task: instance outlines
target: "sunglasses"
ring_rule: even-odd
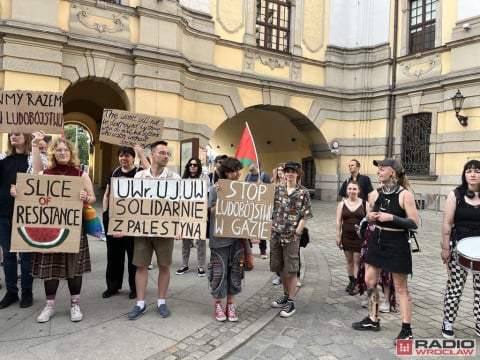
[[[187,166],[192,167],[198,167],[198,164],[194,163],[191,163]]]

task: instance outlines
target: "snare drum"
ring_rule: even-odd
[[[480,273],[480,236],[475,237],[468,237],[461,240],[457,243],[456,250],[456,259],[458,264],[463,268],[474,273]]]

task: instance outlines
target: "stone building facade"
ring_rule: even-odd
[[[182,162],[182,143],[198,138],[199,155],[208,163],[209,156],[220,154],[234,155],[245,121],[250,125],[264,172],[269,172],[278,162],[292,160],[302,162],[306,171],[303,181],[317,198],[336,201],[339,183],[347,176],[349,159],[356,158],[362,163],[361,172],[376,180],[373,158],[397,157],[403,161],[419,200],[428,207],[441,207],[444,195],[460,181],[460,173],[465,160],[480,157],[480,66],[476,57],[480,52],[480,1],[470,0],[255,0],[0,0],[1,67],[0,86],[5,90],[37,90],[63,92],[65,122],[84,125],[92,138],[91,171],[94,183],[104,187],[108,173],[116,163],[116,147],[98,140],[103,108],[110,108],[155,115],[165,119],[164,139],[168,141],[173,155],[171,165],[179,172]],[[461,114],[468,117],[468,126],[463,126],[457,119],[450,100],[458,90],[466,97]],[[2,148],[6,142],[5,133],[2,138]]]

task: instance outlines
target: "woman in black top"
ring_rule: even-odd
[[[453,324],[456,318],[461,296],[463,291],[468,272],[458,264],[457,258],[454,255],[457,250],[458,241],[468,237],[480,237],[480,160],[470,160],[465,164],[461,178],[462,184],[449,193],[444,206],[444,215],[442,228],[441,255],[443,262],[447,264],[449,273],[449,278],[446,286],[444,298],[444,316],[442,328],[442,334],[445,339],[454,339]],[[474,302],[474,307],[473,311],[476,322],[475,328],[477,336],[480,336],[480,274],[473,272]]]
[[[106,235],[107,243],[107,261],[106,278],[107,288],[102,295],[103,298],[108,298],[116,294],[122,287],[125,257],[125,253],[127,253],[127,261],[129,277],[129,298],[132,299],[136,298],[136,286],[135,282],[136,266],[132,264],[134,240],[132,236],[117,237],[115,238],[111,235]],[[103,223],[106,234],[108,231],[109,213],[108,213],[110,189],[110,181],[112,177],[118,177],[133,178],[138,170],[142,170],[142,167],[137,168],[134,163],[137,151],[141,160],[141,165],[148,168],[149,164],[144,155],[141,146],[135,146],[135,148],[127,147],[120,147],[118,151],[118,158],[120,166],[115,169],[107,180],[106,188],[103,199]]]
[[[378,318],[379,304],[379,295],[377,285],[379,275],[382,269],[391,272],[395,288],[399,298],[399,302],[402,319],[402,328],[395,341],[401,339],[412,339],[411,322],[411,299],[407,284],[408,274],[412,274],[412,261],[408,230],[418,228],[419,218],[412,191],[402,165],[397,159],[387,159],[380,161],[374,160],[374,165],[378,167],[377,174],[382,186],[372,196],[373,208],[368,209],[367,220],[376,227],[372,234],[366,259],[367,266],[365,276],[369,301],[370,314],[361,321],[351,324],[355,330],[365,330],[380,331],[380,322]]]
[[[46,157],[41,157],[38,147],[38,143],[43,137],[43,132],[34,133],[34,139],[31,134],[21,133],[11,133],[8,137],[8,144],[6,153],[0,153],[0,205],[0,242],[3,253],[3,267],[5,275],[6,293],[0,304],[0,309],[8,307],[13,303],[19,300],[17,283],[18,275],[17,252],[10,252],[11,244],[12,219],[14,207],[14,198],[12,195],[12,185],[16,184],[17,173],[37,173],[43,170],[43,167],[46,162]],[[30,274],[30,265],[32,256],[32,252],[19,252],[21,275],[21,298],[20,307],[24,308],[32,306],[33,302],[32,289],[33,278]]]

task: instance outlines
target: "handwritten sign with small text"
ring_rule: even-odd
[[[100,133],[100,141],[123,146],[130,146],[139,145],[145,149],[152,143],[162,138],[164,123],[164,119],[153,116],[112,109],[104,109],[103,113],[102,122]]]

